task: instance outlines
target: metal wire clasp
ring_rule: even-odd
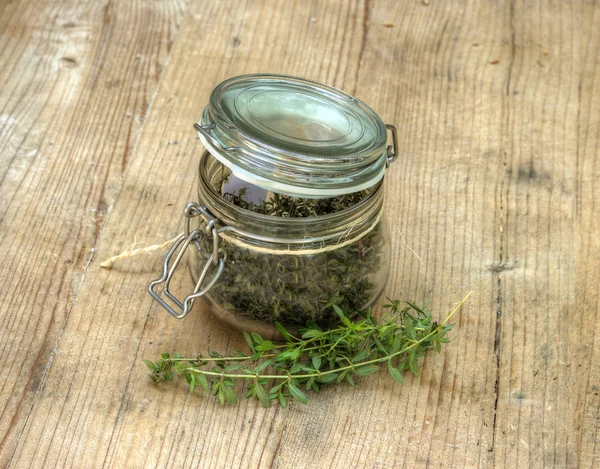
[[[394,125],[386,124],[385,126],[387,130],[390,130],[392,134],[392,145],[388,145],[386,151],[386,167],[387,167],[398,158],[398,144],[397,131]]]
[[[226,252],[219,248],[219,236],[216,226],[219,220],[210,213],[207,208],[191,201],[186,206],[184,212],[186,219],[186,232],[181,234],[165,256],[163,263],[163,273],[161,277],[151,282],[148,286],[148,292],[156,300],[173,316],[178,319],[185,317],[193,305],[195,299],[204,295],[214,286],[224,269],[226,258]],[[177,299],[169,290],[169,285],[174,273],[189,245],[193,242],[198,250],[202,250],[198,238],[203,235],[202,231],[212,236],[212,252],[206,262],[193,292],[185,297],[183,302]],[[190,225],[191,219],[201,215],[206,222],[203,227],[190,231]],[[175,308],[165,300],[153,288],[162,284],[163,294],[174,303]],[[203,284],[211,267],[216,268],[215,273],[204,287]],[[171,265],[171,259],[177,250],[177,254]]]

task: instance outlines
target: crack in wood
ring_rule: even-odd
[[[496,429],[497,419],[497,414],[499,398],[500,360],[501,355],[500,351],[502,327],[502,283],[500,271],[495,270],[494,273],[497,277],[496,284],[496,313],[495,328],[494,345],[493,349],[496,362],[496,371],[494,387],[494,400],[492,429],[492,441],[489,451],[493,453],[495,446]],[[504,255],[503,249],[504,235],[503,224],[504,226],[504,208],[503,199],[504,181],[502,181],[500,189],[500,232],[499,265],[503,265]]]
[[[515,267],[504,262],[505,253],[504,250],[504,243],[505,239],[504,230],[505,217],[504,210],[504,187],[506,177],[510,178],[510,174],[504,174],[501,184],[500,191],[500,219],[499,260],[495,268],[491,269],[496,276],[497,274],[496,303],[496,314],[494,344],[494,353],[496,360],[496,373],[494,387],[494,398],[491,447],[489,449],[490,452],[494,452],[497,426],[497,419],[499,399],[500,372],[501,360],[502,314],[502,304],[503,292],[501,272]],[[511,42],[511,56],[508,67],[508,71],[506,80],[505,95],[510,97],[510,92],[512,75],[512,71],[515,59],[515,51],[514,0],[509,4],[509,22]]]

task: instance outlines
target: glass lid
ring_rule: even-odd
[[[258,74],[231,78],[218,85],[212,92],[208,106],[204,110],[200,124],[195,126],[203,143],[211,153],[241,179],[269,190],[299,197],[329,197],[358,191],[373,186],[383,177],[388,159],[386,126],[372,109],[357,99],[334,88],[304,79],[285,76]]]

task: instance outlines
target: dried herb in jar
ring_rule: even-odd
[[[359,311],[372,303],[379,292],[375,292],[371,276],[378,271],[384,241],[379,223],[361,239],[336,249],[310,255],[267,254],[221,241],[221,248],[227,252],[227,265],[218,281],[209,294],[212,300],[234,314],[262,321],[302,327],[312,322],[322,327],[331,327],[339,323],[339,317],[334,310],[334,305],[346,311]],[[313,217],[341,211],[358,203],[369,194],[369,190],[327,199],[303,199],[275,193],[268,199],[255,204],[246,200],[244,188],[236,193],[224,193],[224,197],[238,207],[257,213],[278,217]],[[202,252],[210,252],[212,240],[204,238]]]

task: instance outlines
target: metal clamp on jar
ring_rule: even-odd
[[[396,128],[383,123],[377,114],[361,101],[334,88],[300,78],[258,74],[231,78],[215,88],[199,123],[194,125],[205,148],[199,167],[198,203],[192,202],[185,207],[186,229],[165,257],[162,277],[150,283],[148,289],[151,295],[177,319],[187,315],[195,299],[206,295],[213,305],[212,311],[235,327],[273,337],[277,336],[275,321],[287,327],[302,327],[311,321],[327,328],[339,319],[333,308],[335,304],[350,313],[369,307],[384,291],[390,267],[389,246],[383,215],[383,177],[387,168],[398,156]],[[185,251],[189,251],[189,267],[196,286],[182,301],[169,292],[169,284]],[[387,145],[387,130],[391,131],[392,145]],[[164,295],[159,294],[155,288],[161,285]]]

